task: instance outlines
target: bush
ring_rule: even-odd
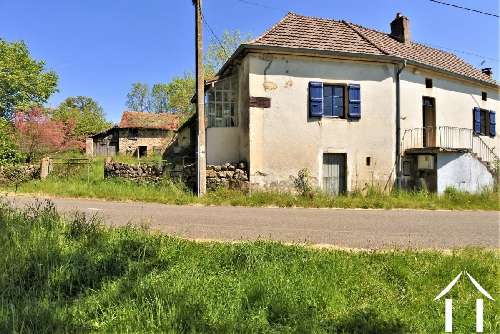
[[[311,180],[311,172],[306,168],[299,170],[298,175],[298,176],[293,178],[293,182],[295,187],[295,189],[301,196],[306,197],[313,197],[313,188]]]
[[[17,148],[14,138],[14,132],[11,124],[5,119],[0,117],[0,166],[10,164],[21,162],[24,158],[20,151]]]

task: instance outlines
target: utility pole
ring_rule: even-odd
[[[202,30],[202,0],[192,0],[195,10],[195,16],[196,58],[196,95],[197,107],[196,109],[198,117],[198,132],[197,155],[197,173],[198,197],[203,196],[206,192],[206,146],[205,123],[205,118],[204,103],[205,99],[204,88],[203,53]]]

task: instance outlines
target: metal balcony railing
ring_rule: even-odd
[[[409,149],[430,148],[435,148],[457,150],[466,150],[475,154],[483,161],[489,164],[496,164],[500,160],[493,150],[486,143],[483,139],[475,134],[472,129],[446,126],[441,126],[437,127],[427,127],[408,129],[404,131],[401,142],[402,153]]]

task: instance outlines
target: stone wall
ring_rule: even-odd
[[[40,166],[36,165],[12,165],[10,166],[0,166],[0,184],[17,184],[34,179],[38,179],[40,176]]]
[[[163,176],[163,169],[161,166],[144,164],[138,165],[133,165],[117,162],[106,162],[104,168],[104,178],[111,178],[116,177],[134,181],[149,182],[159,182]]]
[[[177,181],[182,181],[188,188],[196,190],[197,170],[196,164],[177,165],[172,167],[166,168],[155,165],[132,165],[116,162],[106,162],[104,169],[104,174],[105,178],[110,178],[115,177],[142,182],[156,182],[160,181],[162,177],[167,176]],[[221,165],[207,165],[207,190],[213,190],[219,188],[223,188],[247,191],[249,187],[248,171],[246,162],[241,162],[237,163],[228,163]]]
[[[246,191],[248,191],[249,187],[249,182],[247,164],[246,162],[241,162],[237,163],[226,163],[222,165],[207,165],[207,190],[214,190],[218,188],[225,188]]]

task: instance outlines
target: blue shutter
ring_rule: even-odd
[[[496,115],[495,111],[490,111],[489,114],[489,135],[493,137],[496,135]]]
[[[360,89],[360,85],[358,84],[350,84],[348,87],[349,107],[348,112],[348,116],[351,118],[361,118],[361,104]]]
[[[323,83],[319,82],[309,82],[309,112],[311,117],[323,117]]]
[[[476,107],[473,110],[473,130],[475,134],[480,134],[481,130],[481,115],[480,108]]]

